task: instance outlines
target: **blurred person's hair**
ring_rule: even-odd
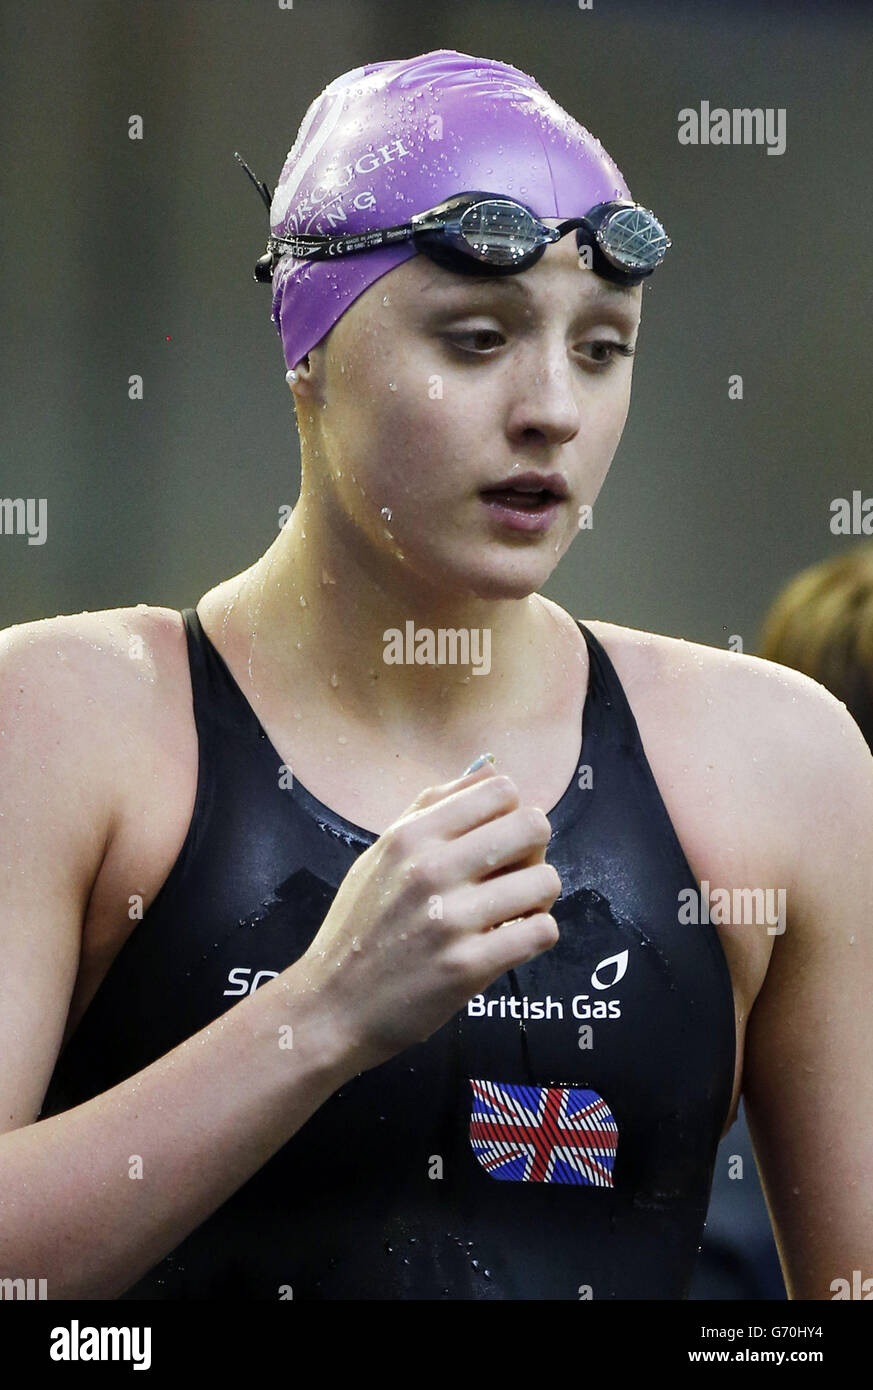
[[[845,705],[873,751],[873,542],[852,547],[839,557],[810,566],[796,575],[776,597],[763,619],[757,656],[803,672],[824,686]]]

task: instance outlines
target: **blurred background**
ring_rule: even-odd
[[[273,541],[282,504],[294,505],[299,487],[299,444],[267,287],[251,279],[268,232],[266,210],[233,157],[237,149],[272,190],[307,105],[330,80],[356,65],[447,47],[512,63],[531,74],[604,143],[637,197],[662,217],[675,245],[647,288],[628,425],[597,504],[593,531],[584,533],[543,591],[573,614],[725,647],[734,635],[754,652],[769,605],[797,570],[840,556],[861,538],[831,533],[831,503],[856,491],[872,496],[869,296],[863,234],[873,221],[868,93],[873,13],[865,4],[602,0],[583,10],[577,0],[404,4],[376,0],[166,1],[42,0],[38,7],[6,1],[0,8],[0,95],[5,151],[0,177],[5,228],[2,282],[2,498],[46,498],[47,543],[29,546],[25,534],[0,535],[0,627],[59,613],[137,604],[192,606],[209,587],[247,567]],[[695,1297],[779,1298],[784,1292],[743,1119],[723,1142]],[[712,106],[786,108],[787,148],[770,156],[765,146],[681,146],[677,112],[705,100]],[[727,1178],[731,1154],[746,1155],[742,1182]],[[128,399],[128,376],[143,376],[144,400]],[[128,139],[130,116],[143,117],[144,139]],[[732,373],[743,378],[743,400],[727,396]]]

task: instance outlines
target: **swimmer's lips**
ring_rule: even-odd
[[[542,476],[531,472],[504,480],[493,487],[479,490],[484,500],[508,507],[525,511],[543,510],[567,498],[569,494],[568,484],[561,474]]]
[[[535,533],[545,533],[553,525],[563,501],[550,492],[525,493],[520,491],[501,489],[491,489],[480,493],[481,499],[495,521],[514,530]]]
[[[492,489],[480,493],[484,500],[500,504],[504,506],[531,511],[539,510],[556,503],[558,499],[551,492],[525,492],[508,489]]]
[[[512,492],[527,495],[534,493],[544,493],[555,499],[564,500],[569,496],[569,487],[566,480],[561,473],[542,475],[532,471],[520,474],[516,473],[481,491],[484,494]]]

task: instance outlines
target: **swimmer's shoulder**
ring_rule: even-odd
[[[180,612],[172,609],[141,604],[135,606],[57,615],[12,625],[0,630],[0,658],[7,669],[16,668],[63,690],[66,694],[102,708],[121,697],[135,698],[138,690],[147,701],[149,689],[168,676],[187,646]]]
[[[182,837],[196,779],[196,730],[192,729],[190,693],[185,707],[184,631],[179,613],[143,607],[57,615],[0,629],[0,961],[0,1052],[5,1060],[0,1072],[0,1133],[36,1120],[79,986],[104,970],[130,929],[127,911],[131,883],[152,896],[167,873]]]
[[[182,724],[191,699],[186,640],[180,612],[174,609],[141,605],[58,615],[16,624],[0,631],[0,712],[36,754],[40,749],[80,758],[95,795],[109,800],[110,821],[119,813],[125,792],[139,770],[139,752],[147,755],[156,735],[174,744],[173,726]]]
[[[586,617],[575,618],[548,599],[545,605],[568,621],[581,622],[603,647],[636,713],[638,707],[656,709],[661,716],[672,710],[684,720],[693,715],[710,734],[740,712],[752,725],[736,723],[733,727],[738,738],[764,724],[783,728],[786,716],[797,722],[808,708],[811,718],[819,711],[826,722],[844,707],[821,684],[793,669],[732,648],[721,648],[677,637]]]
[[[779,813],[783,844],[790,819],[799,835],[811,834],[816,818],[839,798],[839,769],[856,784],[873,770],[869,748],[846,707],[822,684],[794,669],[751,654],[595,620],[582,619],[606,651],[627,694],[644,738],[683,755],[682,762],[723,773],[723,789],[744,806],[750,820]]]
[[[585,618],[581,620],[602,644],[624,684],[623,672],[636,681],[645,678],[651,683],[669,682],[671,700],[698,704],[702,694],[708,709],[710,697],[716,714],[723,712],[737,699],[746,702],[748,712],[756,711],[763,716],[783,716],[796,706],[795,713],[802,716],[803,708],[828,710],[845,709],[825,687],[806,675],[787,666],[738,650],[713,646],[683,638]]]

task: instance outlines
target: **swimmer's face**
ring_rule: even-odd
[[[622,291],[582,265],[572,233],[550,247],[533,267],[521,274],[474,282],[417,254],[380,279],[352,304],[320,346],[310,353],[311,372],[297,390],[307,506],[330,505],[362,528],[370,541],[440,586],[441,592],[469,590],[483,597],[523,597],[541,586],[580,531],[580,509],[594,505],[627,420],[633,361],[618,349],[636,344],[643,286]],[[562,473],[570,490],[549,530],[533,533],[500,526],[480,497],[480,489],[496,485],[514,470]]]

